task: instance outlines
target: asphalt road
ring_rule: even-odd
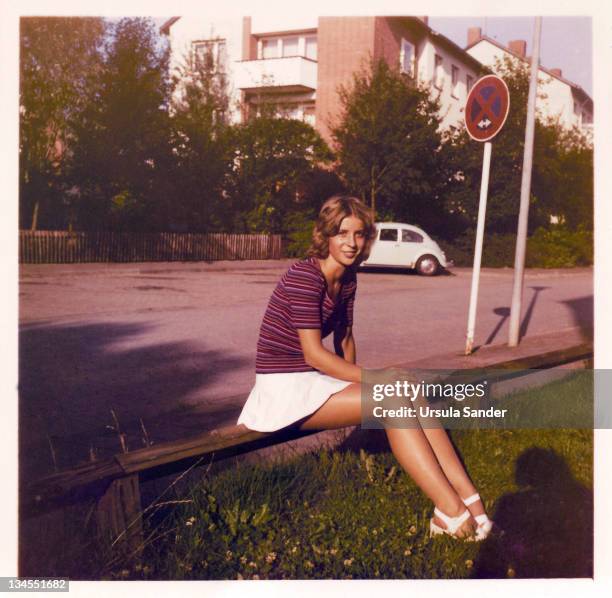
[[[180,418],[165,418],[161,414],[196,406],[207,412],[206,428],[233,420],[253,382],[255,349],[260,321],[275,283],[291,262],[287,260],[240,262],[54,265],[22,265],[20,275],[20,448],[32,457],[35,446],[47,453],[40,464],[31,457],[31,466],[43,473],[50,463],[48,444],[53,444],[60,467],[86,457],[90,447],[105,452],[98,437],[106,430],[107,444],[117,443],[110,412],[113,408],[121,425],[130,429],[130,448],[137,448],[141,434],[134,427],[141,417],[150,436],[181,437]],[[458,268],[450,275],[428,278],[402,272],[359,272],[354,331],[359,364],[369,367],[379,367],[431,356],[435,368],[434,356],[464,349],[471,270]],[[593,271],[587,268],[564,271],[526,271],[522,333],[527,336],[580,327],[585,337],[592,337],[593,315]],[[512,270],[482,270],[475,344],[506,343],[512,285]]]

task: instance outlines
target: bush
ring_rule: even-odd
[[[483,248],[482,267],[512,267],[514,262],[515,235],[509,234],[496,234],[488,235],[485,233]],[[444,244],[443,248],[448,258],[453,261],[456,266],[467,267],[472,266],[473,262],[475,239],[475,233],[472,231],[468,231],[448,245]]]
[[[539,228],[528,241],[528,246],[526,260],[526,267],[559,268],[593,265],[593,232],[580,229],[575,232],[560,226],[547,229]]]
[[[289,216],[286,220],[286,224],[288,232],[285,253],[287,257],[303,258],[311,243],[314,224],[314,217],[307,213],[301,212],[297,212]]]
[[[526,267],[535,268],[562,268],[593,265],[593,232],[582,229],[573,232],[562,226],[552,226],[548,228],[538,228],[532,236],[527,239]],[[516,238],[515,234],[485,234],[482,263],[482,267],[514,267],[514,261]],[[442,244],[447,257],[453,261],[456,266],[463,267],[470,267],[473,263],[475,236],[474,231],[468,231],[449,244]]]

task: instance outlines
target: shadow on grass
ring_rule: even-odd
[[[501,532],[491,536],[483,543],[475,563],[473,577],[482,578],[566,578],[593,577],[593,493],[573,477],[565,460],[554,451],[541,448],[533,447],[523,452],[516,461],[515,470],[516,483],[521,490],[503,496],[498,500],[493,517]]]

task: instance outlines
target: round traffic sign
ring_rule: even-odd
[[[506,120],[510,105],[508,88],[504,80],[495,75],[486,75],[478,80],[473,86],[468,95],[465,110],[465,120],[467,131],[474,140],[482,142],[490,140],[499,132]]]

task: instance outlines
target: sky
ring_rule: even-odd
[[[540,44],[540,64],[545,67],[562,69],[563,77],[579,85],[592,97],[593,93],[592,44],[591,17],[561,17],[545,16],[542,20],[542,30]],[[527,44],[527,56],[532,54],[534,21],[534,17],[499,17],[495,18],[477,17],[429,17],[429,26],[449,38],[463,48],[467,46],[467,32],[469,27],[480,27],[483,33],[506,46],[510,40],[525,40]]]

